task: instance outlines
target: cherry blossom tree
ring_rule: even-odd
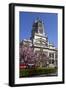
[[[48,59],[49,59],[45,54],[44,52],[40,50],[38,51],[36,51],[34,52],[33,48],[28,45],[24,45],[22,44],[20,48],[20,63],[26,64],[29,65],[27,64],[32,64],[36,66],[40,66],[41,63],[43,65],[41,66],[46,66],[47,64]]]
[[[22,45],[22,47],[20,47],[20,61],[22,61],[24,63],[29,64],[27,63],[31,63],[35,64],[36,56],[34,50],[33,52],[33,48],[30,48],[32,47]]]

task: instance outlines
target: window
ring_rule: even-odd
[[[49,57],[52,58],[54,58],[54,53],[49,53]]]
[[[49,61],[49,64],[51,64],[51,58]]]
[[[49,53],[49,57],[51,58],[51,53]]]
[[[54,60],[52,58],[52,64],[54,64]]]
[[[54,58],[54,53],[52,53],[52,58]]]

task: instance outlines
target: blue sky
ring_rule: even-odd
[[[44,23],[45,27],[45,32],[47,33],[48,37],[48,41],[49,41],[54,44],[54,46],[58,47],[58,40],[57,42],[58,38],[58,20],[57,22],[58,18],[58,15],[55,13],[43,13],[29,12],[20,12],[19,17],[19,24],[20,22],[19,26],[20,24],[19,28],[20,32],[19,30],[19,35],[20,41],[24,39],[30,39],[32,27],[32,25],[35,20],[35,18],[36,20],[38,16]]]

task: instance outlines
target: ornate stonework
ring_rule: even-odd
[[[30,40],[23,40],[22,42],[24,45],[27,44],[34,49],[34,52],[38,52],[43,58],[43,56],[46,58],[42,59],[40,56],[40,61],[39,59],[36,63],[36,67],[37,66],[39,65],[40,67],[44,66],[57,67],[57,52],[58,54],[57,49],[58,48],[54,47],[54,45],[49,43],[48,40],[48,36],[46,35],[43,21],[39,19],[36,19],[32,26],[32,30]]]

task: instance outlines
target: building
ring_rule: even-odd
[[[57,58],[58,51],[56,47],[55,48],[53,44],[48,42],[48,37],[45,32],[45,26],[43,22],[43,21],[38,18],[34,21],[34,22],[32,26],[32,30],[30,40],[26,40],[25,38],[22,42],[25,46],[27,44],[35,50],[33,51],[39,53],[41,57],[39,58],[41,59],[36,62],[36,66],[40,66],[41,67],[46,66],[53,67],[57,67],[57,63],[58,61],[57,60],[58,56]],[[44,56],[44,59],[41,58]]]

